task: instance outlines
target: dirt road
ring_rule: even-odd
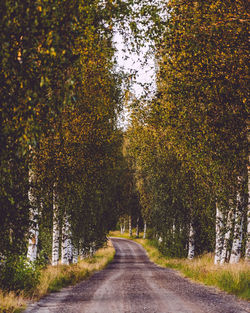
[[[227,295],[212,288],[205,287],[191,282],[181,277],[174,270],[160,268],[149,261],[144,249],[138,243],[123,239],[113,238],[112,242],[116,250],[116,255],[113,262],[104,270],[93,275],[90,279],[79,284],[73,287],[65,288],[60,292],[52,294],[27,309],[25,313],[139,313],[243,313],[250,312],[250,303],[238,300],[233,296]]]

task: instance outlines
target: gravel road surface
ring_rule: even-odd
[[[138,313],[243,313],[250,312],[250,302],[238,300],[236,297],[218,291],[214,288],[207,287],[191,282],[187,279],[183,278],[173,270],[161,268],[150,262],[143,247],[133,241],[117,238],[112,238],[112,242],[116,250],[116,254],[112,263],[105,269],[95,274],[88,280],[82,282],[72,287],[65,288],[61,291],[50,295],[44,298],[37,303],[30,306],[24,313]]]

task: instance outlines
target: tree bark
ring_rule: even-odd
[[[146,239],[147,225],[145,220],[144,225],[144,230],[143,235],[143,239]]]
[[[38,215],[39,213],[37,201],[37,198],[35,194],[35,188],[34,186],[36,182],[36,178],[34,172],[31,170],[29,170],[29,182],[30,186],[29,187],[28,196],[30,207],[30,216],[31,226],[29,232],[29,240],[28,245],[27,258],[32,262],[36,260],[37,258],[38,238],[39,234]]]
[[[230,262],[231,264],[238,263],[240,259],[241,255],[241,250],[243,231],[243,216],[242,212],[238,206],[237,206],[235,214],[234,236],[233,241],[231,254],[230,258]]]
[[[54,184],[53,193],[53,229],[52,248],[52,264],[53,266],[58,265],[59,261],[59,238],[60,240],[59,233],[59,210],[58,206],[56,190],[55,191],[55,186]]]
[[[67,265],[69,264],[69,249],[70,245],[69,230],[69,224],[68,217],[66,213],[66,211],[64,214],[62,228],[62,235],[61,252],[61,263]]]
[[[194,258],[195,251],[194,236],[195,232],[194,234],[194,229],[192,223],[190,223],[189,238],[188,256],[188,260],[189,258],[190,260]]]
[[[96,250],[96,246],[95,242],[92,242],[90,246],[89,253],[91,258],[92,257],[93,257],[94,254]]]
[[[73,249],[74,249],[72,241],[71,236],[72,235],[70,230],[69,229],[69,233],[68,237],[69,235],[68,242],[68,261],[69,263],[73,263]]]
[[[129,236],[132,237],[132,223],[131,214],[129,217]]]
[[[172,231],[173,238],[175,235],[176,226],[175,228],[175,222],[173,222]]]
[[[123,224],[123,235],[125,233],[126,223],[126,221],[124,217]]]
[[[223,216],[222,212],[219,207],[218,203],[216,203],[216,238],[215,253],[214,264],[219,264],[221,259],[221,255],[223,244],[223,238],[224,240],[223,231]]]
[[[245,260],[249,262],[250,262],[250,166],[248,166],[248,197],[247,214],[247,234],[246,243],[245,256]],[[249,157],[249,164],[250,162],[250,155]]]
[[[78,250],[74,245],[73,248],[73,254],[72,263],[74,264],[78,263]]]
[[[232,207],[231,207],[228,213],[226,227],[226,232],[224,238],[221,255],[220,262],[221,266],[222,265],[227,261],[229,251],[228,249],[230,236],[232,229],[232,223],[233,211]]]
[[[81,239],[80,241],[80,247],[79,252],[80,260],[83,260],[86,256],[86,251],[83,245],[83,243]]]
[[[137,218],[136,231],[136,237],[139,238],[139,217]]]
[[[122,218],[120,222],[120,226],[121,234],[124,234],[125,232],[125,218]]]

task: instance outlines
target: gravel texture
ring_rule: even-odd
[[[144,248],[135,242],[119,238],[112,238],[112,242],[116,250],[116,254],[113,262],[109,264],[107,268],[95,274],[89,279],[78,284],[72,287],[65,288],[61,291],[47,296],[28,308],[24,313],[118,313],[243,313],[250,312],[250,302],[239,300],[235,297],[219,291],[214,288],[208,287],[192,282],[182,277],[175,270],[161,268],[149,261]]]

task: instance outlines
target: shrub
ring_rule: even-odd
[[[35,263],[30,263],[25,256],[14,256],[9,258],[6,260],[1,262],[0,269],[0,285],[2,289],[8,291],[12,290],[17,292],[22,290],[26,293],[32,291],[39,282],[40,271],[39,270],[40,266]]]

